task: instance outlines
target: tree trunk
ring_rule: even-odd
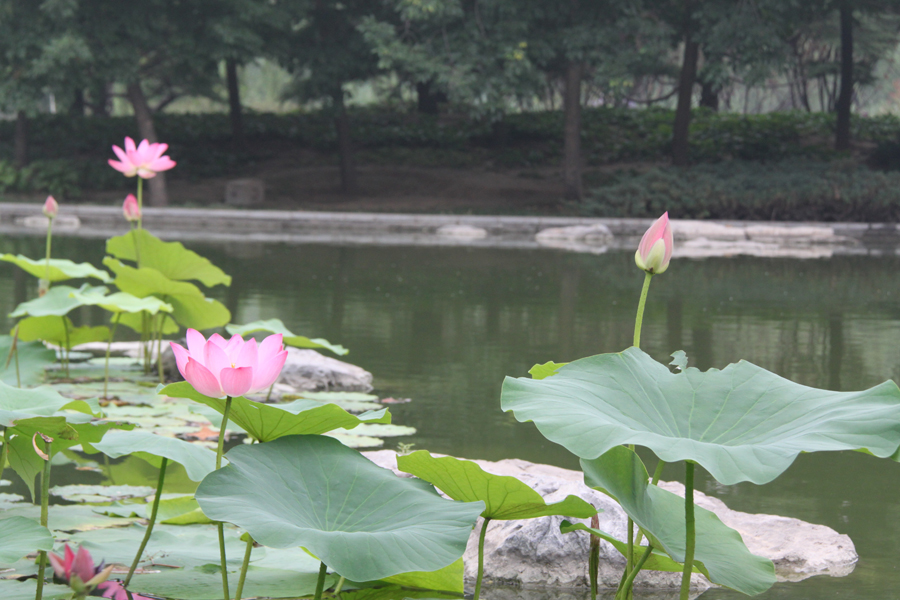
[[[237,69],[237,62],[233,59],[226,59],[226,73],[232,132],[232,140],[236,146],[241,146],[244,142],[244,136],[242,118],[242,111],[239,88]]]
[[[836,150],[848,150],[850,146],[850,121],[854,81],[853,80],[853,33],[852,8],[849,1],[845,0],[840,3],[841,64],[841,76],[840,93],[836,103],[837,119],[835,146]]]
[[[416,83],[417,99],[417,109],[419,113],[433,115],[438,115],[440,111],[440,104],[448,102],[446,93],[439,91],[434,91],[432,81],[420,82]]]
[[[673,130],[672,151],[672,164],[678,166],[687,166],[689,159],[689,132],[693,87],[696,80],[697,67],[699,55],[699,43],[690,40],[689,33],[686,38],[683,62],[679,82],[678,99]]]
[[[14,138],[14,167],[21,168],[28,164],[28,120],[25,111],[19,110],[16,118]]]
[[[337,133],[340,164],[341,186],[343,192],[349,194],[353,194],[357,192],[357,181],[351,141],[349,121],[343,101],[343,94],[341,91],[335,98],[336,115],[334,120]]]
[[[568,200],[581,200],[583,196],[582,175],[581,138],[581,84],[584,68],[583,62],[570,62],[567,66],[565,76],[564,111],[564,155],[563,164],[564,186],[564,197]]]
[[[109,117],[109,99],[110,97],[108,84],[104,83],[91,89],[91,98],[92,102],[88,103],[94,116]]]
[[[158,143],[158,138],[155,129],[151,112],[139,83],[135,82],[127,85],[127,95],[133,107],[140,136],[152,143]],[[149,206],[168,206],[168,200],[165,173],[160,173],[147,180],[149,191]]]
[[[718,112],[719,108],[719,95],[718,90],[712,83],[706,82],[702,82],[700,102],[698,106],[712,109],[714,111]]]
[[[71,116],[81,117],[85,115],[85,109],[86,107],[84,91],[81,89],[77,89],[74,93],[72,103],[70,109]]]

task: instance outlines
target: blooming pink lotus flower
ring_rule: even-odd
[[[123,204],[123,213],[125,218],[130,222],[140,221],[141,217],[142,217],[140,208],[136,198],[133,194],[129,194],[126,198]]]
[[[157,173],[168,170],[176,166],[175,162],[163,154],[169,146],[163,143],[149,143],[146,139],[141,141],[139,145],[135,146],[135,141],[129,137],[125,137],[125,150],[115,145],[111,146],[120,161],[108,159],[108,164],[128,177],[138,176],[144,179],[153,178]]]
[[[66,544],[64,550],[64,558],[49,552],[48,557],[55,574],[55,580],[70,586],[79,598],[89,595],[96,590],[102,597],[117,600],[127,600],[128,595],[122,584],[116,581],[107,581],[113,567],[102,564],[95,567],[94,562],[90,554],[84,547],[79,547],[77,554]],[[132,594],[133,600],[152,600],[149,598],[136,594]]]
[[[57,202],[52,195],[47,197],[43,206],[42,211],[44,215],[51,219],[55,218],[57,216],[59,208],[58,202]]]
[[[643,236],[641,240],[635,255],[635,262],[639,268],[651,274],[661,274],[667,269],[673,250],[673,236],[667,211],[649,227]]]
[[[227,341],[221,336],[215,333],[207,341],[202,334],[193,329],[187,329],[187,349],[176,343],[170,342],[180,374],[200,393],[209,397],[239,396],[264,390],[271,386],[277,379],[285,363],[287,352],[283,347],[281,334],[269,335],[259,345],[253,337],[247,341],[237,334]]]

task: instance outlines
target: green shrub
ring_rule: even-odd
[[[667,210],[673,218],[770,220],[863,221],[890,222],[900,220],[900,173],[885,173],[848,163],[794,159],[773,163],[730,161],[684,168],[658,167],[642,173],[620,172],[607,183],[593,190],[577,210],[587,215],[609,217],[655,217]]]

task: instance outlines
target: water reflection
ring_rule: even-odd
[[[417,436],[403,440],[434,451],[494,460],[512,456],[577,469],[577,461],[561,448],[544,440],[530,424],[520,424],[499,409],[499,390],[504,376],[524,376],[534,363],[569,360],[601,352],[619,351],[631,344],[634,313],[642,279],[629,252],[587,256],[559,252],[456,248],[202,245],[190,245],[234,276],[232,288],[216,287],[209,293],[227,305],[237,323],[278,316],[293,331],[312,337],[324,337],[351,349],[346,359],[373,372],[379,393],[414,399],[412,403],[393,407],[396,422],[417,427]],[[825,260],[734,258],[674,261],[667,274],[653,279],[644,323],[643,348],[666,363],[673,350],[685,349],[692,367],[719,368],[742,357],[803,384],[832,389],[860,389],[900,375],[900,281],[896,276],[898,259],[843,256]],[[854,574],[844,579],[821,578],[774,588],[765,598],[818,598],[825,594],[848,598],[888,597],[893,590],[891,558],[900,548],[900,511],[893,500],[900,495],[900,465],[853,453],[801,456],[786,474],[768,486],[722,486],[706,478],[697,485],[740,511],[778,513],[828,525],[852,537],[862,558]],[[5,313],[34,292],[34,280],[9,266],[0,269],[0,308]],[[100,264],[102,242],[61,238],[53,244],[59,253]],[[7,238],[0,242],[3,251],[40,257],[43,239]],[[86,324],[101,324],[106,317],[100,310],[85,310],[74,317]],[[682,467],[672,466],[664,476],[680,480]],[[737,596],[722,590],[703,596],[723,599]]]

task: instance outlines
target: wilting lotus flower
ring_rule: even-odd
[[[667,211],[649,227],[643,236],[641,240],[635,255],[635,261],[638,267],[650,274],[661,274],[667,269],[673,250],[673,236]]]
[[[163,143],[149,143],[146,139],[141,141],[139,145],[135,146],[135,142],[129,137],[125,137],[125,150],[115,145],[111,147],[120,160],[108,159],[108,164],[128,177],[138,176],[144,179],[152,178],[158,173],[172,168],[177,164],[172,160],[163,154],[169,146]]]
[[[90,553],[81,546],[75,554],[67,544],[64,549],[64,558],[51,553],[47,555],[54,571],[56,581],[67,585],[73,589],[76,598],[84,598],[96,590],[102,597],[117,600],[127,600],[128,595],[121,583],[107,580],[114,566],[106,566],[102,563],[96,568]],[[132,594],[133,600],[152,600],[149,598],[136,594]]]
[[[59,208],[58,202],[52,196],[48,196],[43,206],[42,211],[44,215],[51,219],[55,218],[57,216]]]
[[[277,379],[285,363],[287,352],[283,347],[281,334],[269,335],[258,345],[253,337],[247,341],[237,334],[227,341],[218,334],[213,334],[207,341],[202,334],[193,329],[187,329],[187,349],[176,343],[170,342],[180,374],[200,393],[209,397],[239,396],[264,390],[271,386]]]
[[[126,198],[123,204],[123,213],[126,219],[130,222],[140,221],[141,217],[141,210],[136,198],[133,194],[129,194]]]

